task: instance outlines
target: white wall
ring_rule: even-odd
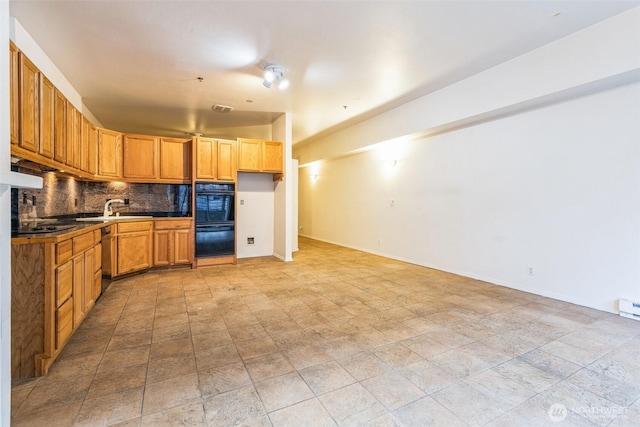
[[[275,191],[274,195],[275,199],[274,226],[274,255],[284,261],[292,261],[292,241],[293,237],[292,230],[292,217],[293,213],[292,204],[293,198],[292,193],[294,176],[297,172],[291,170],[292,146],[292,117],[291,113],[285,113],[273,122],[273,136],[274,140],[283,142],[284,148],[284,180],[275,183]]]
[[[0,319],[1,323],[0,344],[0,423],[4,426],[9,426],[10,422],[11,376],[10,360],[11,352],[11,295],[10,246],[10,204],[11,196],[6,186],[0,185]],[[0,173],[8,173],[10,168],[9,111],[9,61],[8,56],[9,34],[9,2],[0,1],[0,45],[4,47],[0,52]]]
[[[274,186],[271,174],[249,173],[238,173],[237,206],[236,224],[237,258],[245,258],[274,255]],[[254,244],[250,245],[246,242],[248,237],[254,237]]]
[[[604,310],[615,312],[617,298],[640,299],[640,87],[638,83],[640,66],[639,8],[633,10],[491,70],[319,141],[294,149],[294,155],[307,165],[299,173],[301,234],[308,236]],[[514,94],[510,95],[497,85],[490,88],[497,94],[492,98],[484,83],[502,79]],[[612,49],[611,42],[621,42],[621,48]],[[393,169],[387,160],[399,160]],[[534,276],[528,275],[528,266],[533,267]],[[377,129],[384,137],[374,138]],[[527,87],[513,86],[515,80]],[[315,183],[309,177],[319,175]],[[391,142],[375,145],[389,138]]]

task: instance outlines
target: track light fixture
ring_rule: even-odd
[[[276,64],[270,64],[265,67],[264,72],[264,78],[263,85],[267,88],[271,88],[274,82],[277,82],[279,89],[283,90],[289,87],[289,80],[283,77],[283,68]]]

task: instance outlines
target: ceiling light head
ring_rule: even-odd
[[[289,85],[289,81],[283,77],[283,71],[282,67],[276,64],[268,64],[264,69],[264,76],[263,85],[267,88],[271,88],[274,82],[278,82],[278,89],[286,89]]]

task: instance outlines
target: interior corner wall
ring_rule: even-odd
[[[10,209],[11,193],[6,186],[0,184],[0,325],[1,329],[0,336],[0,426],[10,426],[11,398],[11,271],[10,264],[11,260],[10,237]],[[9,1],[0,1],[0,45],[5,46],[0,53],[0,136],[0,175],[10,172],[10,134],[9,57],[8,47],[10,38],[9,31]]]
[[[384,149],[376,149],[324,162],[312,173],[308,166],[300,171],[300,223],[304,235],[330,242],[598,309],[615,312],[617,298],[640,299],[640,83],[632,83],[546,107],[428,138],[398,143]],[[397,165],[389,164],[389,159],[397,159]],[[318,174],[313,183],[311,174]]]
[[[283,166],[284,170],[284,176],[283,180],[275,182],[274,195],[274,255],[284,261],[292,261],[292,240],[293,236],[292,231],[293,199],[292,190],[294,186],[293,181],[295,171],[291,170],[292,148],[292,117],[291,113],[285,113],[272,123],[274,140],[283,142],[284,156]]]

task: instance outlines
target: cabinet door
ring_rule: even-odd
[[[73,261],[69,261],[56,268],[55,273],[55,295],[56,307],[59,307],[72,296],[73,290]]]
[[[75,144],[77,144],[77,137],[76,114],[76,109],[71,102],[67,101],[66,106],[66,164],[72,167],[75,167],[76,161],[79,165],[79,159],[75,160],[74,157],[76,150]]]
[[[75,132],[72,140],[74,152],[74,159],[73,164],[75,168],[80,169],[82,168],[82,159],[81,155],[82,149],[81,133],[82,127],[82,115],[79,110],[75,109],[75,120],[74,124],[75,128]]]
[[[158,230],[154,231],[153,244],[153,266],[167,266],[173,264],[172,254],[173,256],[173,231],[169,230]]]
[[[235,165],[235,141],[225,140],[217,140],[217,178],[220,180],[234,181],[236,168]]]
[[[102,293],[102,270],[100,269],[94,273],[93,286],[93,295],[94,303]]]
[[[91,174],[95,175],[97,173],[98,153],[98,131],[96,127],[89,123],[89,130],[88,153],[88,166],[86,171]]]
[[[163,180],[184,181],[190,180],[191,149],[191,140],[164,138],[159,139],[159,178]]]
[[[261,152],[262,140],[242,139],[241,137],[238,141],[238,170],[245,171],[252,171],[259,172],[261,169]]]
[[[44,75],[40,73],[40,94],[39,99],[40,105],[39,128],[39,151],[41,155],[49,158],[53,158],[54,152],[55,130],[55,87]]]
[[[63,347],[73,332],[74,326],[73,316],[74,310],[74,300],[73,297],[67,300],[62,306],[55,311],[55,326],[56,330],[55,337],[55,349],[57,350]]]
[[[263,141],[263,161],[262,170],[266,172],[283,172],[283,145],[281,142],[271,141]]]
[[[104,129],[98,129],[98,175],[100,176],[112,178],[122,178],[122,134]]]
[[[195,148],[196,152],[196,179],[206,179],[215,180],[217,177],[216,162],[216,142],[214,139],[206,138],[196,138],[195,142],[196,146]]]
[[[83,292],[83,303],[84,313],[88,313],[95,303],[94,295],[94,272],[93,267],[95,264],[95,257],[96,255],[94,247],[84,252],[84,269]]]
[[[91,125],[88,119],[84,115],[78,114],[79,124],[80,154],[80,169],[86,172],[89,170],[90,156],[90,133]]]
[[[85,265],[84,260],[84,255],[82,254],[73,258],[73,289],[74,311],[74,329],[78,327],[84,317],[85,312],[84,307],[84,283],[85,275],[84,269]]]
[[[64,163],[66,162],[66,105],[67,101],[63,94],[56,89],[55,91],[54,110],[54,117],[55,121],[54,128],[54,160]]]
[[[19,145],[23,148],[35,152],[39,152],[39,87],[39,71],[31,61],[24,55],[20,52],[20,92],[19,96],[20,102],[20,132]]]
[[[150,231],[148,232],[122,234],[117,237],[117,274],[119,275],[146,269],[151,267],[152,249],[152,236]]]
[[[20,105],[19,100],[19,56],[17,47],[10,41],[9,57],[10,69],[10,140],[12,144],[18,144],[19,140],[19,109]]]
[[[123,178],[134,178],[152,180],[158,178],[157,164],[158,166],[158,151],[157,146],[158,138],[152,136],[136,135],[124,135],[123,146]]]
[[[176,264],[187,264],[191,263],[191,246],[192,248],[191,239],[191,230],[187,229],[174,230],[173,245],[173,262]]]

